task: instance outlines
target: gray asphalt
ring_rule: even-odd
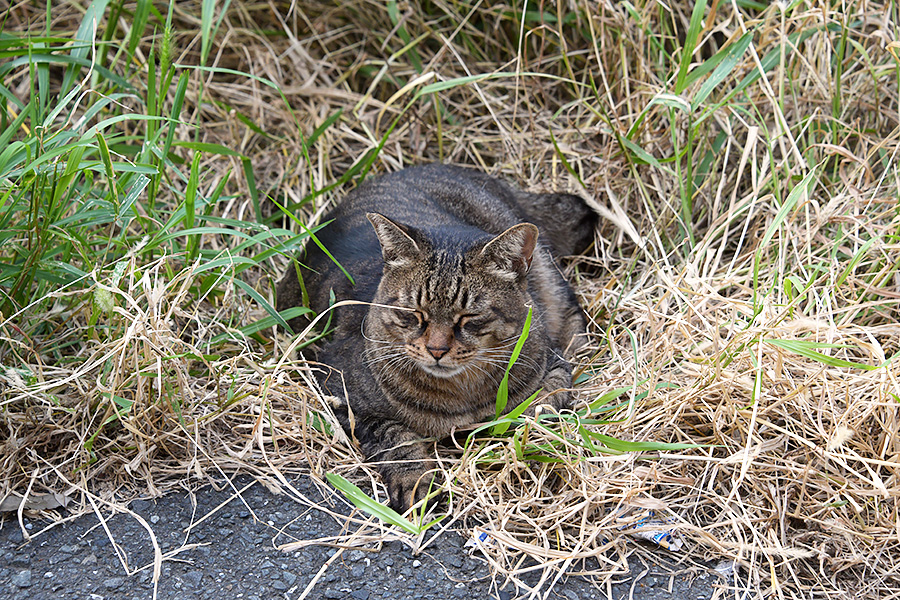
[[[182,548],[172,560],[163,561],[156,597],[186,599],[237,598],[249,600],[286,599],[313,598],[360,600],[393,599],[507,599],[528,598],[531,592],[494,577],[480,550],[471,555],[464,547],[469,531],[447,531],[418,555],[400,541],[386,542],[379,551],[341,550],[316,544],[286,553],[276,547],[289,542],[342,535],[342,519],[304,507],[286,495],[275,495],[259,484],[254,484],[237,499],[229,486],[203,488],[192,495],[171,493],[157,500],[135,500],[129,507],[150,525],[164,554]],[[109,536],[94,513],[58,525],[26,542],[13,513],[0,514],[0,598],[16,600],[64,599],[121,600],[153,598],[152,568],[137,570],[153,561],[153,547],[148,532],[132,515],[104,513]],[[636,554],[629,556],[632,572],[611,585],[598,586],[586,577],[564,577],[549,592],[545,584],[534,598],[563,599],[710,600],[714,585],[725,581],[696,567],[679,575],[672,556],[661,550],[650,555],[659,559],[656,565],[643,564]],[[304,476],[293,481],[297,489],[315,503],[329,504],[336,513],[350,513],[345,503],[328,490],[323,497],[319,487]],[[25,518],[26,531],[33,535],[47,526],[47,522]],[[241,475],[233,481],[239,490],[253,480]],[[214,514],[186,533],[186,529],[214,510]],[[537,573],[527,582],[533,586],[540,579]]]

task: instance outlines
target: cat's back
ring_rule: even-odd
[[[429,164],[405,169],[368,180],[346,197],[328,217],[344,223],[344,231],[334,230],[335,235],[342,235],[368,225],[366,213],[377,212],[395,221],[410,224],[420,228],[435,228],[466,225],[495,235],[523,220],[523,215],[517,213],[515,192],[501,181],[472,169],[441,164]],[[373,232],[369,239],[377,246],[377,240]]]
[[[502,180],[471,168],[436,163],[406,169],[374,179],[360,187],[339,210],[352,217],[353,222],[364,225],[366,212],[379,212],[395,220],[421,227],[438,226],[452,223],[469,225],[489,234],[496,235],[521,222],[531,222],[540,228],[542,240],[557,258],[582,252],[592,243],[598,216],[582,197],[566,193],[534,193],[518,190]]]

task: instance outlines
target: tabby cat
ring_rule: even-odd
[[[406,169],[368,181],[349,194],[326,218],[331,221],[316,237],[354,278],[354,285],[315,244],[310,243],[300,261],[307,269],[302,272],[312,310],[326,310],[332,290],[337,300],[354,299],[375,304],[337,308],[333,317],[334,332],[319,358],[334,369],[322,382],[329,393],[344,399],[336,412],[346,432],[358,441],[367,460],[376,461],[394,509],[403,511],[427,493],[434,441],[448,436],[452,430],[494,418],[497,390],[530,307],[534,308],[529,336],[509,376],[509,411],[541,387],[540,402],[559,408],[570,406],[571,366],[562,356],[584,328],[584,315],[552,258],[584,250],[592,240],[596,217],[580,197],[566,194],[536,194],[519,192],[497,179],[467,168],[435,164]],[[277,287],[278,310],[302,304],[302,290],[292,265]],[[290,323],[295,332],[305,327],[300,318]]]

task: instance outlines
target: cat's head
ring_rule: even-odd
[[[367,360],[376,372],[385,369],[414,373],[417,368],[436,377],[449,378],[464,374],[468,377],[494,377],[496,371],[505,367],[524,324],[528,309],[527,276],[536,247],[538,228],[528,223],[516,225],[496,237],[472,235],[471,231],[437,237],[410,226],[397,223],[379,214],[369,213],[369,217],[382,248],[384,271],[374,302],[396,308],[374,306],[370,308],[365,329],[367,337]]]

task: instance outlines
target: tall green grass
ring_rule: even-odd
[[[58,299],[52,292],[91,290],[96,282],[116,283],[115,264],[132,256],[139,266],[165,255],[170,275],[191,265],[197,277],[192,282],[192,294],[198,301],[223,296],[228,286],[253,297],[269,313],[271,321],[286,326],[285,319],[269,303],[267,290],[255,288],[241,276],[249,269],[266,269],[268,259],[280,253],[291,253],[306,236],[262,223],[262,213],[249,160],[230,147],[177,139],[179,125],[199,130],[185,99],[189,88],[201,91],[194,103],[204,102],[199,82],[201,72],[174,65],[172,2],[164,15],[149,1],[131,3],[96,0],[87,7],[75,34],[51,31],[52,3],[48,3],[46,22],[27,33],[0,31],[0,208],[0,312],[5,326],[12,324],[26,337],[47,334],[45,321],[31,316],[45,314]],[[254,204],[254,221],[217,217],[215,207],[234,199],[237,188],[229,170],[213,187],[203,165],[231,156],[241,160]],[[227,4],[203,1],[201,63],[205,63]],[[65,295],[68,310],[100,311],[105,303],[86,294]],[[223,249],[213,250],[202,240],[216,237]],[[302,309],[292,309],[288,320]],[[119,16],[128,24],[120,29]]]

